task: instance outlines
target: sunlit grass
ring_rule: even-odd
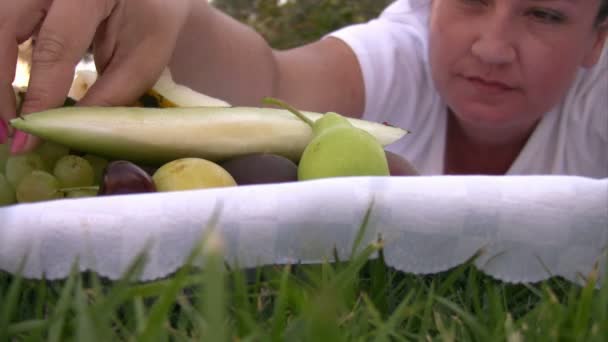
[[[329,262],[319,265],[292,265],[265,267],[254,270],[241,270],[224,264],[220,248],[203,249],[204,269],[186,266],[169,278],[143,284],[135,281],[146,258],[140,258],[119,281],[104,280],[93,273],[72,272],[68,279],[59,281],[29,280],[4,273],[0,274],[0,340],[98,341],[163,341],[167,340],[182,341],[200,340],[211,341],[338,341],[465,340],[604,341],[608,333],[608,288],[606,284],[598,290],[592,276],[583,288],[557,278],[535,285],[510,285],[487,277],[469,263],[444,273],[430,276],[407,275],[387,267],[381,258],[369,260],[375,252],[381,252],[381,244],[373,244],[347,262]],[[197,254],[193,254],[189,261],[197,260]]]

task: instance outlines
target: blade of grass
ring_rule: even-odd
[[[574,318],[574,333],[577,339],[585,340],[590,328],[592,308],[595,294],[598,271],[596,267],[587,279],[585,286],[581,289],[580,295],[576,304],[576,310]]]
[[[145,327],[145,323],[147,319],[146,311],[144,303],[142,297],[138,296],[133,299],[133,307],[135,326],[135,333],[138,335],[144,332]]]
[[[389,340],[393,339],[398,335],[397,331],[398,325],[402,324],[409,316],[413,315],[416,310],[412,308],[412,304],[411,302],[414,297],[414,293],[412,291],[403,299],[399,305],[393,312],[386,322],[380,327],[379,332],[375,339],[377,342]],[[410,313],[406,312],[410,309]]]
[[[504,324],[505,338],[508,342],[513,342],[522,341],[523,337],[521,333],[515,326],[512,316],[509,314],[507,314],[506,317]]]
[[[540,299],[544,296],[543,295],[542,291],[535,287],[529,284],[523,283],[525,284],[522,284],[526,289],[532,293],[537,297]]]
[[[389,296],[389,305],[392,307],[396,307],[400,302],[402,297],[410,292],[411,282],[410,278],[406,278],[404,279],[400,279],[397,283],[397,280],[392,280],[392,279],[388,282],[389,286],[388,288]]]
[[[232,280],[234,291],[233,297],[236,326],[239,336],[246,336],[256,329],[255,311],[250,301],[250,297],[244,273],[246,271],[241,271],[239,267],[235,267],[235,270],[231,272],[230,277]]]
[[[446,326],[444,320],[439,312],[435,311],[433,313],[435,325],[439,333],[439,336],[443,342],[454,342],[456,338],[454,329],[452,325]]]
[[[130,298],[141,297],[142,299],[149,298],[154,298],[159,296],[166,291],[167,287],[172,286],[173,278],[164,279],[147,283],[138,284],[134,284],[128,287],[125,297]],[[183,285],[186,287],[191,287],[201,285],[203,281],[201,276],[197,274],[185,276]]]
[[[368,321],[367,323],[372,325],[373,327],[377,329],[383,326],[384,322],[382,313],[378,310],[374,303],[369,297],[368,295],[364,293],[360,296],[365,304],[365,311],[368,317]]]
[[[89,311],[86,295],[83,289],[82,277],[79,277],[76,283],[75,296],[73,304],[77,319],[76,330],[77,341],[87,341],[108,340],[99,335],[100,331],[96,329],[90,310]]]
[[[208,329],[205,329],[204,340],[213,341],[227,341],[227,333],[225,325],[226,315],[226,291],[225,287],[226,281],[226,273],[224,261],[224,245],[219,234],[214,231],[208,238],[207,245],[207,249],[205,253],[205,266],[203,275],[204,281],[204,285],[203,292],[200,297],[203,298],[202,309],[205,319],[208,323]]]
[[[291,271],[290,265],[286,265],[283,270],[280,281],[280,284],[278,292],[278,297],[276,298],[271,325],[271,337],[272,341],[279,341],[283,340],[282,335],[286,328],[287,322],[288,293],[289,289],[289,282],[288,282]]]
[[[190,292],[190,289],[186,289],[187,291],[177,297],[175,305],[176,306],[171,315],[171,319],[172,325],[168,327],[169,336],[170,340],[174,340],[178,341],[183,340],[191,340],[200,339],[200,332],[205,323],[199,324],[202,318],[193,305],[195,298],[193,298],[195,294]]]
[[[484,317],[483,314],[481,302],[481,296],[479,291],[480,287],[480,283],[477,270],[475,268],[471,267],[469,271],[467,282],[466,293],[466,302],[470,303],[469,306],[472,311],[478,316]]]
[[[163,324],[166,320],[170,310],[177,298],[178,294],[184,287],[187,277],[191,270],[195,260],[200,256],[207,241],[207,236],[204,236],[191,252],[184,264],[173,277],[173,278],[150,310],[149,315],[144,328],[138,338],[142,340],[148,340],[157,339],[161,333],[163,328]],[[215,231],[221,210],[222,206],[220,203],[214,210],[211,216],[207,229],[211,234]]]
[[[358,253],[359,247],[360,247],[367,232],[371,215],[372,210],[374,206],[375,201],[373,198],[367,209],[362,223],[358,231],[354,241],[352,247],[350,255],[350,259],[354,258]]]
[[[382,248],[379,252],[379,256],[376,260],[369,260],[370,278],[371,283],[370,292],[376,306],[380,312],[387,313],[389,309],[389,293],[388,288],[391,284],[388,280],[387,268],[385,262],[383,250]]]
[[[553,340],[558,338],[559,330],[565,325],[567,325],[568,317],[571,316],[568,309],[560,300],[549,283],[547,282],[542,285],[543,294],[543,298],[538,306],[538,310],[533,311],[529,316],[533,319],[529,320],[529,321],[535,335],[536,339],[548,341]]]
[[[305,331],[303,332],[304,340],[317,341],[345,341],[344,335],[338,325],[344,304],[340,295],[339,290],[332,286],[321,288],[304,311],[301,316],[306,325]]]
[[[198,250],[196,248],[195,251],[187,260],[185,264],[173,277],[173,278],[150,310],[142,332],[139,334],[138,339],[146,341],[157,340],[161,335],[169,313],[176,299],[178,294],[183,287],[186,278],[186,274],[190,272],[192,263]]]
[[[382,247],[382,243],[372,243],[367,247],[348,263],[347,267],[340,272],[335,277],[332,281],[333,286],[337,286],[337,289],[342,289],[346,287],[356,281],[356,279],[364,265],[367,263],[371,255],[379,251]]]
[[[36,284],[36,302],[35,315],[40,318],[45,316],[45,304],[47,300],[48,290],[47,282],[45,281],[38,281]]]
[[[505,310],[506,310],[502,305],[502,300],[500,294],[499,295],[501,285],[490,284],[486,284],[487,302],[488,309],[487,310],[486,319],[483,321],[488,328],[493,330],[493,338],[501,338],[504,332],[504,323],[507,318]],[[491,325],[494,325],[494,328],[492,329]]]
[[[191,302],[184,296],[180,296],[177,300],[177,304],[178,303],[185,316],[193,325],[194,334],[198,336],[202,332],[207,328],[207,324],[204,319],[200,312],[198,312]]]
[[[593,315],[596,319],[596,322],[599,322],[600,326],[598,333],[599,336],[608,336],[608,262],[606,262],[606,269],[604,273],[604,279],[602,282],[599,292],[596,296],[596,301],[594,302]]]
[[[7,329],[7,333],[8,337],[13,337],[16,335],[27,333],[30,334],[40,331],[47,328],[49,324],[48,320],[42,319],[36,319],[32,320],[24,321],[9,325]]]
[[[335,279],[336,274],[346,269],[348,262],[343,263],[342,266],[338,264],[332,264],[326,260],[320,265],[321,275],[321,281],[319,285],[322,287],[329,285],[333,279]]]
[[[447,291],[451,289],[455,286],[456,282],[463,278],[464,274],[468,271],[473,268],[476,261],[484,252],[483,249],[479,249],[474,255],[462,264],[451,270],[446,278],[442,281],[439,287],[436,292],[437,296],[444,297]]]
[[[425,297],[425,288],[421,285],[421,281],[417,275],[413,277],[406,277],[404,280],[405,286],[408,290],[405,295],[407,296],[409,295],[413,296],[413,301],[414,305],[418,305],[422,308],[425,308],[427,306],[428,296]],[[405,323],[404,331],[407,331],[411,339],[418,339],[420,338],[419,334],[414,333],[417,331],[420,332],[420,327],[415,325],[420,323],[419,320],[411,319]]]
[[[426,299],[423,310],[422,315],[420,319],[421,320],[420,325],[419,336],[422,340],[426,334],[427,335],[429,330],[432,325],[434,300],[436,298],[435,293],[435,280],[433,280],[430,285],[428,292],[426,294]]]
[[[22,288],[23,281],[22,274],[25,264],[25,258],[21,263],[17,272],[12,281],[8,289],[8,293],[4,296],[3,301],[2,309],[0,312],[0,341],[8,340],[7,331],[8,331],[8,327],[12,320],[19,301],[20,295]]]
[[[120,278],[116,281],[105,296],[105,300],[98,305],[95,309],[101,318],[107,319],[118,306],[124,302],[128,298],[133,296],[129,289],[131,288],[132,284],[142,273],[147,259],[147,252],[151,243],[147,243],[142,252],[140,252],[123,273]]]
[[[453,312],[465,322],[470,330],[474,333],[478,340],[485,341],[489,341],[490,337],[487,331],[484,326],[480,324],[476,317],[478,316],[473,316],[472,314],[465,311],[454,303],[444,298],[438,297],[434,300],[447,308]]]
[[[64,327],[71,304],[72,297],[78,274],[78,264],[76,261],[72,267],[70,274],[67,280],[63,285],[61,293],[51,317],[49,318],[51,326],[50,324],[48,341],[53,342],[58,342],[63,340],[62,337]]]

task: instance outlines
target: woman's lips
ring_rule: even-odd
[[[499,93],[511,91],[515,90],[516,88],[504,83],[500,82],[487,80],[477,77],[465,77],[468,82],[474,87],[479,90],[483,92],[490,93]]]

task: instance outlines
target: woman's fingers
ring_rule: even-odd
[[[117,13],[108,19],[98,30],[94,48],[95,60],[100,76],[78,105],[128,105],[134,103],[142,94],[153,86],[168,63],[174,50],[178,35],[186,19],[188,3],[183,1],[168,2],[160,0],[134,2],[120,2],[117,6]]]
[[[0,113],[0,144],[6,143],[9,136],[9,121],[17,115],[16,100],[12,85],[15,77],[16,67],[18,52],[18,45],[29,38],[44,17],[51,0],[23,0],[19,1],[4,1],[0,3]]]
[[[32,58],[31,77],[23,108],[24,114],[59,106],[63,103],[73,81],[74,70],[89,46],[100,22],[106,18],[110,11],[103,4],[111,1],[79,0],[55,0],[50,8],[37,37]]]
[[[32,58],[31,75],[27,93],[22,108],[22,115],[61,106],[65,100],[73,81],[75,67],[93,42],[95,60],[100,76],[84,97],[79,101],[79,105],[126,105],[132,103],[155,83],[170,59],[179,33],[187,17],[191,4],[190,0],[171,1],[161,0],[51,0],[28,0],[48,2],[50,7],[44,9],[42,23],[38,31]],[[12,144],[12,153],[27,152],[35,147],[37,139],[16,130]],[[7,102],[6,116],[10,118],[14,106]],[[0,124],[0,134],[4,128]]]
[[[134,54],[125,59],[113,63],[109,65],[104,72],[96,81],[87,92],[85,96],[78,102],[78,106],[114,106],[127,105],[135,103],[139,97],[153,86],[159,77],[164,65],[157,60],[144,62],[145,58],[145,54]]]
[[[4,66],[0,71],[0,144],[6,143],[9,134],[8,123],[10,119],[15,117],[16,111],[16,103],[12,85],[15,76],[15,72],[18,49],[17,43],[14,32],[0,27],[0,65]]]
[[[157,40],[150,37],[135,46],[123,51],[117,51],[111,60],[105,64],[105,69],[83,98],[79,101],[79,105],[90,105],[113,106],[134,104],[139,97],[153,86],[168,63],[170,57],[169,53],[158,51],[160,47],[165,48],[171,43],[159,44]],[[150,59],[149,56],[156,56]]]
[[[21,110],[24,115],[30,113],[60,106],[64,102],[74,77],[74,70],[92,41],[98,26],[112,11],[114,0],[54,0],[42,24],[36,39],[32,57],[31,74],[27,93]],[[13,140],[12,153],[19,153],[33,149],[39,140],[17,131]]]

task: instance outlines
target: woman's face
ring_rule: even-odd
[[[590,67],[596,63],[602,50],[605,33],[594,24],[601,0],[434,0],[430,26],[430,61],[435,85],[461,123],[480,128],[529,128],[545,113],[551,110],[565,95],[580,67]]]

